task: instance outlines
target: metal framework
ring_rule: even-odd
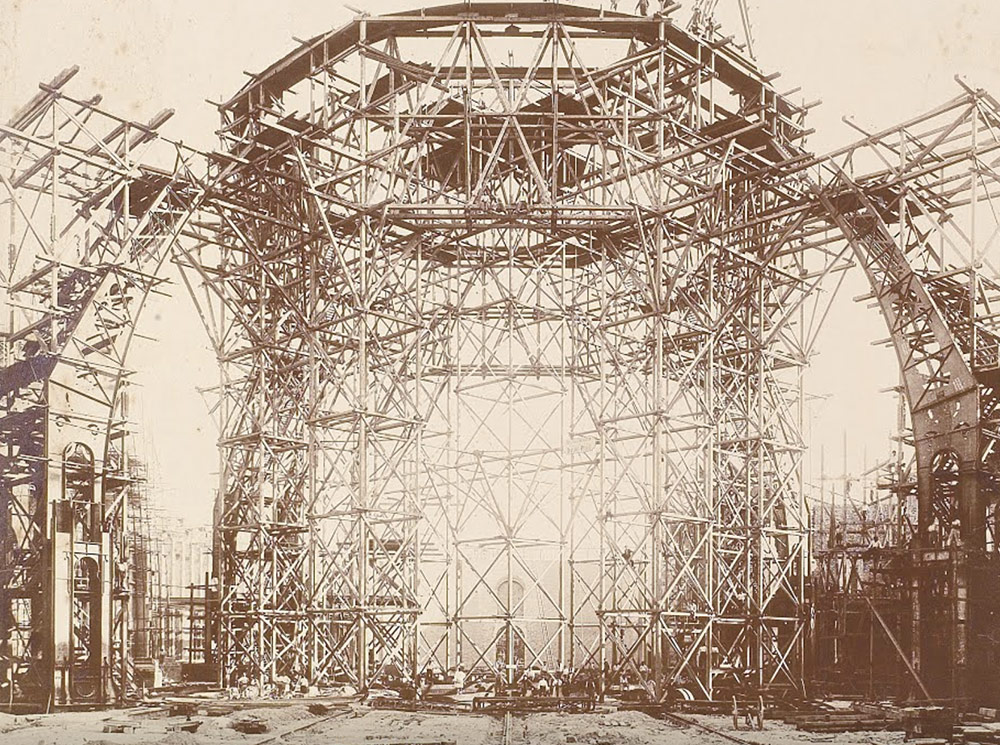
[[[290,674],[369,685],[390,671],[462,664],[513,684],[533,663],[631,677],[663,695],[679,684],[712,698],[722,668],[750,670],[759,688],[804,692],[809,528],[802,478],[802,372],[831,295],[823,284],[856,261],[863,266],[896,345],[913,422],[919,501],[911,618],[915,666],[964,696],[968,650],[990,631],[992,612],[985,577],[995,551],[993,497],[996,271],[983,271],[997,228],[991,207],[997,107],[975,91],[932,113],[822,159],[803,151],[806,107],[791,104],[736,47],[682,30],[665,14],[644,18],[552,3],[466,3],[356,20],[302,44],[220,106],[222,148],[203,156],[154,135],[162,117],[143,127],[66,95],[58,79],[1,131],[3,226],[14,248],[3,278],[3,500],[0,662],[25,700],[77,701],[124,693],[128,679],[126,521],[125,352],[161,264],[171,252],[198,304],[221,364],[221,496],[216,518],[217,638],[222,681]],[[959,516],[962,546],[933,547],[928,531]],[[73,517],[102,504],[100,541]],[[92,554],[97,564],[71,583],[66,568]],[[61,538],[60,509],[84,532]]]
[[[916,475],[905,398],[898,388],[899,410],[893,456],[853,481],[845,475],[842,491],[828,490],[825,478],[821,480],[819,496],[812,494],[811,514],[813,566],[811,581],[812,624],[807,665],[812,696],[855,695],[862,691],[870,700],[931,696],[911,659],[912,633],[910,594],[911,567],[909,550],[917,525]]]
[[[177,149],[156,176],[151,165],[163,157],[152,152],[157,128],[170,117],[166,111],[144,126],[100,112],[97,99],[75,100],[62,90],[77,70],[64,71],[0,129],[0,227],[9,248],[0,273],[0,369],[0,461],[3,477],[0,487],[0,677],[5,701],[31,701],[49,706],[73,702],[100,702],[124,695],[131,681],[128,635],[131,549],[126,506],[134,478],[129,464],[125,357],[146,297],[160,282],[154,276],[166,255],[165,247],[188,211],[174,192],[184,171]]]
[[[820,314],[818,284],[848,262],[821,214],[801,209],[809,187],[796,168],[805,110],[784,100],[737,50],[694,38],[664,17],[640,18],[552,4],[480,4],[361,19],[308,42],[257,76],[222,108],[224,150],[210,199],[215,220],[186,241],[184,264],[224,363],[224,503],[219,521],[224,678],[242,668],[261,679],[299,667],[315,679],[347,678],[365,687],[386,669],[462,665],[489,669],[512,683],[532,664],[604,669],[665,688],[681,682],[711,697],[714,673],[724,666],[753,669],[759,685],[801,689],[807,530],[801,481],[800,376]]]
[[[902,385],[908,405],[915,451],[917,519],[907,575],[912,664],[923,676],[932,695],[963,701],[996,701],[1000,688],[996,673],[998,597],[994,580],[997,564],[997,387],[1000,364],[997,305],[1000,296],[994,252],[1000,225],[996,206],[1000,137],[1000,106],[990,95],[966,88],[960,96],[933,111],[885,131],[865,135],[863,140],[829,158],[818,177],[817,197],[856,251],[886,323],[900,364]]]

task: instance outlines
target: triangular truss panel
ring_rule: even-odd
[[[789,103],[736,50],[696,40],[666,17],[640,18],[552,4],[480,5],[363,18],[303,44],[221,106],[224,148],[200,240],[184,247],[192,286],[201,285],[224,367],[224,506],[220,521],[224,678],[246,666],[261,679],[296,669],[365,686],[389,672],[431,665],[475,667],[511,685],[533,664],[599,670],[665,690],[679,684],[711,696],[714,672],[725,665],[755,669],[761,686],[800,688],[807,550],[801,475],[800,386],[823,277],[847,267],[845,246],[831,246],[821,211],[805,211],[806,181],[782,170],[800,161],[804,110]]]

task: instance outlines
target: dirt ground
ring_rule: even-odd
[[[477,714],[434,714],[391,712],[353,705],[350,711],[332,716],[313,716],[303,704],[279,708],[248,709],[227,717],[194,716],[203,722],[197,733],[169,732],[167,726],[184,718],[129,717],[127,712],[102,711],[23,716],[0,715],[0,744],[5,745],[133,745],[149,743],[160,745],[390,745],[398,743],[425,745],[453,742],[457,745],[503,745],[503,718]],[[715,734],[654,719],[636,711],[610,711],[588,714],[541,713],[514,716],[511,743],[518,745],[541,743],[592,745],[649,745],[667,743],[681,745],[708,745],[728,742]],[[805,743],[828,743],[832,745],[902,745],[902,732],[854,732],[834,735],[800,732],[780,722],[768,722],[763,732],[734,731],[728,717],[704,716],[690,717],[717,729],[761,745],[797,745]],[[234,720],[253,714],[267,720],[268,730],[266,734],[244,735],[231,728]],[[114,734],[103,732],[106,720],[135,722],[134,732]]]

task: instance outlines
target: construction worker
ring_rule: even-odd
[[[246,698],[250,682],[249,678],[245,671],[241,671],[238,676],[237,681],[237,693],[239,698]]]
[[[961,525],[960,520],[956,517],[952,522],[946,541],[946,545],[949,547],[956,547],[961,546],[962,541],[961,536]]]
[[[941,544],[940,537],[941,530],[939,521],[936,516],[928,527],[928,544],[932,547],[939,547]]]
[[[563,694],[564,681],[567,679],[566,669],[561,667],[553,672],[552,689],[552,695],[556,697],[561,697]]]
[[[274,677],[274,683],[277,697],[284,698],[289,696],[291,692],[291,684],[292,682],[290,677],[286,675],[278,675]]]

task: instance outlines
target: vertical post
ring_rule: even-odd
[[[573,423],[572,415],[567,422],[566,411],[569,397],[567,393],[567,358],[566,331],[567,316],[566,280],[567,268],[565,243],[561,248],[559,258],[559,343],[560,363],[558,384],[560,401],[558,446],[560,463],[559,472],[559,499],[558,620],[558,668],[564,669],[571,654],[572,630],[569,624],[573,613],[571,591],[572,571],[567,564],[567,543],[571,535],[569,524],[573,518],[573,507],[570,501],[571,479],[567,479],[565,460],[568,440],[566,436],[567,426]],[[550,174],[549,191],[553,199],[553,210],[557,209],[560,124],[559,99],[558,53],[559,24],[553,23],[547,28],[551,36],[550,53],[550,103],[552,111],[550,134],[549,170]]]
[[[712,671],[715,664],[715,619],[721,615],[722,598],[716,587],[718,567],[715,554],[722,546],[717,544],[716,527],[722,528],[715,484],[718,477],[715,451],[719,438],[719,426],[715,415],[715,383],[717,375],[715,361],[715,335],[705,335],[701,343],[708,345],[705,368],[705,402],[704,413],[711,423],[707,435],[708,439],[704,467],[704,497],[708,514],[706,529],[709,533],[705,573],[705,584],[708,594],[708,615],[705,643],[704,667],[700,672],[704,677],[703,684],[711,699],[715,695]],[[708,268],[707,311],[709,320],[713,322],[717,314],[715,273],[716,263],[710,259]]]
[[[308,378],[305,432],[306,440],[305,516],[308,524],[306,538],[308,542],[303,586],[308,595],[305,602],[311,612],[307,618],[305,675],[314,683],[318,674],[317,659],[323,638],[329,636],[329,616],[326,610],[326,601],[318,584],[321,544],[323,540],[321,524],[315,517],[325,511],[319,503],[318,474],[320,447],[316,421],[320,407],[320,340],[317,332],[307,329]],[[315,247],[307,246],[308,273],[306,290],[308,306],[305,315],[314,326],[323,322],[325,310],[320,303],[320,282],[326,279],[327,271],[321,265],[321,244]],[[305,169],[307,161],[303,158],[299,161]],[[308,181],[309,175],[304,173],[303,177]],[[327,98],[324,94],[324,109]],[[319,203],[316,208],[323,209]]]
[[[665,432],[666,404],[664,357],[664,326],[665,316],[663,291],[664,283],[664,217],[658,213],[664,208],[665,194],[665,179],[659,167],[656,179],[656,206],[657,216],[654,227],[652,280],[650,284],[650,301],[654,310],[653,409],[653,461],[650,510],[653,521],[651,556],[652,566],[650,596],[653,602],[651,621],[652,626],[651,673],[657,700],[661,694],[663,638],[663,593],[665,585],[663,574],[663,516],[666,509],[665,501],[668,449],[664,441],[669,435]],[[661,18],[658,24],[659,53],[657,59],[657,98],[659,111],[664,110],[664,87],[665,21]],[[663,115],[656,117],[656,137],[657,163],[663,163],[665,140]]]
[[[358,590],[356,628],[356,673],[360,688],[367,688],[369,681],[369,627],[368,606],[369,563],[368,500],[368,363],[369,253],[369,218],[366,214],[360,221],[360,239],[358,267],[361,308],[358,317],[358,375],[356,397],[358,437],[357,448],[357,496],[356,501]],[[361,161],[367,159],[369,130],[367,117],[368,91],[366,76],[366,55],[359,55],[359,79],[361,128],[360,139]],[[364,206],[369,199],[368,168],[364,167],[361,172],[361,201]],[[359,43],[364,44],[367,40],[367,22],[363,17],[359,22]]]
[[[597,612],[599,635],[599,673],[598,688],[603,698],[604,690],[604,679],[603,672],[608,662],[607,656],[608,638],[607,630],[609,606],[608,601],[608,557],[609,543],[608,539],[609,519],[614,505],[608,490],[607,464],[608,460],[608,431],[603,421],[597,420],[595,424],[598,430],[598,480],[597,519],[599,536],[599,592]],[[607,356],[604,343],[597,349],[597,362],[599,370],[599,412],[606,413],[607,399]],[[602,315],[607,309],[608,297],[606,282],[599,281],[599,308]],[[599,260],[602,268],[601,277],[607,272],[609,263],[606,243],[602,241]],[[611,592],[614,592],[614,577],[612,577]],[[616,558],[611,565],[613,570],[616,563]],[[615,604],[612,595],[611,609]]]
[[[765,659],[771,651],[770,630],[765,627],[764,550],[767,501],[765,494],[767,487],[765,457],[765,401],[766,352],[762,349],[755,349],[755,369],[751,375],[752,383],[755,388],[755,430],[752,440],[756,449],[756,501],[753,520],[750,529],[751,552],[754,557],[754,574],[752,598],[748,610],[751,616],[756,659],[754,665],[757,688],[763,687],[765,678]],[[764,339],[764,315],[766,311],[764,285],[766,281],[763,274],[755,275],[753,293],[755,300],[751,305],[751,313],[755,314],[756,335],[758,339]],[[765,650],[765,639],[769,647]]]

